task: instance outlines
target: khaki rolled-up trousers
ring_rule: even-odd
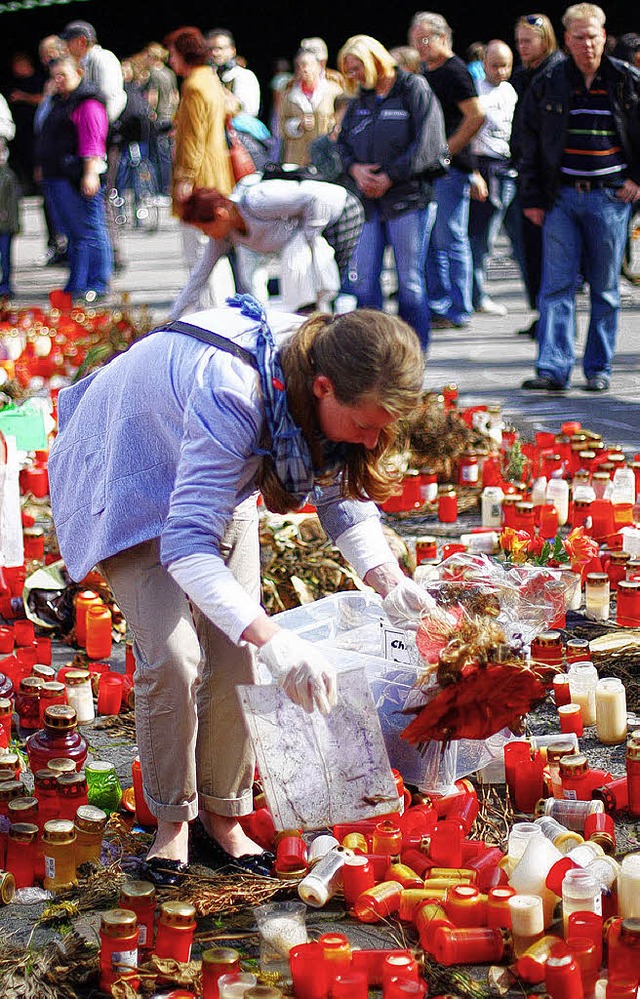
[[[151,812],[164,821],[191,821],[201,809],[230,817],[251,813],[254,756],[242,715],[235,685],[255,683],[254,656],[251,647],[234,645],[209,619],[191,605],[181,589],[159,562],[159,539],[149,540],[102,561],[101,567],[134,636],[136,729],[145,793]],[[244,503],[236,512],[219,548],[226,564],[253,599],[260,599],[260,570],[257,510],[254,501]]]

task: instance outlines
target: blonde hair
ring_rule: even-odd
[[[538,32],[544,43],[544,53],[545,57],[558,48],[555,32],[550,19],[544,14],[535,13],[535,14],[523,16],[516,21],[515,30],[520,27],[529,28]]]
[[[595,20],[602,29],[606,22],[606,15],[602,8],[596,5],[588,3],[579,3],[568,7],[563,16],[562,21],[563,26],[568,30],[575,21],[582,20]]]
[[[381,43],[371,36],[362,34],[350,37],[339,52],[337,61],[339,71],[345,76],[344,64],[347,56],[351,56],[360,60],[364,67],[364,89],[375,89],[380,79],[389,79],[393,78],[397,64],[389,52]],[[358,82],[346,77],[345,90],[350,94],[354,94],[360,86]]]
[[[384,501],[393,491],[397,477],[389,459],[397,444],[401,420],[407,418],[419,404],[423,379],[423,356],[418,337],[411,327],[399,318],[374,310],[363,309],[340,316],[314,315],[301,326],[281,352],[281,360],[286,382],[289,409],[309,446],[315,467],[322,468],[323,446],[314,402],[313,385],[317,375],[324,375],[331,381],[337,402],[346,405],[372,404],[379,406],[395,418],[395,422],[381,430],[376,446],[370,450],[359,444],[347,444],[341,479],[342,496],[360,500]],[[259,483],[267,508],[273,512],[284,513],[297,508],[300,502],[285,490],[277,476],[271,458],[263,460]]]

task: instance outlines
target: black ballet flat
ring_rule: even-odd
[[[179,861],[158,857],[154,857],[143,862],[141,870],[144,879],[148,880],[157,887],[174,887],[183,883],[190,869],[189,864]]]
[[[237,858],[228,853],[207,831],[200,819],[197,818],[190,823],[189,834],[191,843],[204,855],[206,865],[218,869],[230,867],[246,871],[255,875],[268,877],[272,875],[272,871],[275,860],[274,854],[268,851],[264,851],[260,854],[252,855],[248,854]]]

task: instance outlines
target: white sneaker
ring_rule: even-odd
[[[507,307],[487,297],[481,301],[476,309],[476,312],[498,316],[506,316],[508,313]]]

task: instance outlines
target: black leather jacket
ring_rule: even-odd
[[[345,172],[355,163],[378,163],[382,172],[386,173],[393,183],[390,188],[380,199],[370,199],[357,191],[368,215],[374,205],[379,206],[383,219],[392,218],[405,212],[425,207],[431,199],[430,178],[444,171],[448,164],[448,154],[441,107],[424,78],[398,68],[396,78],[388,94],[381,101],[373,90],[363,90],[350,102],[343,120],[337,144]]]
[[[560,167],[564,151],[570,106],[572,61],[566,58],[555,65],[539,73],[532,82],[524,99],[522,119],[521,145],[521,159],[519,172],[520,192],[523,207],[549,209],[556,199],[561,182]],[[601,68],[604,83],[607,88],[612,106],[615,124],[628,166],[626,176],[640,184],[640,72],[626,63],[614,58],[603,56]]]

